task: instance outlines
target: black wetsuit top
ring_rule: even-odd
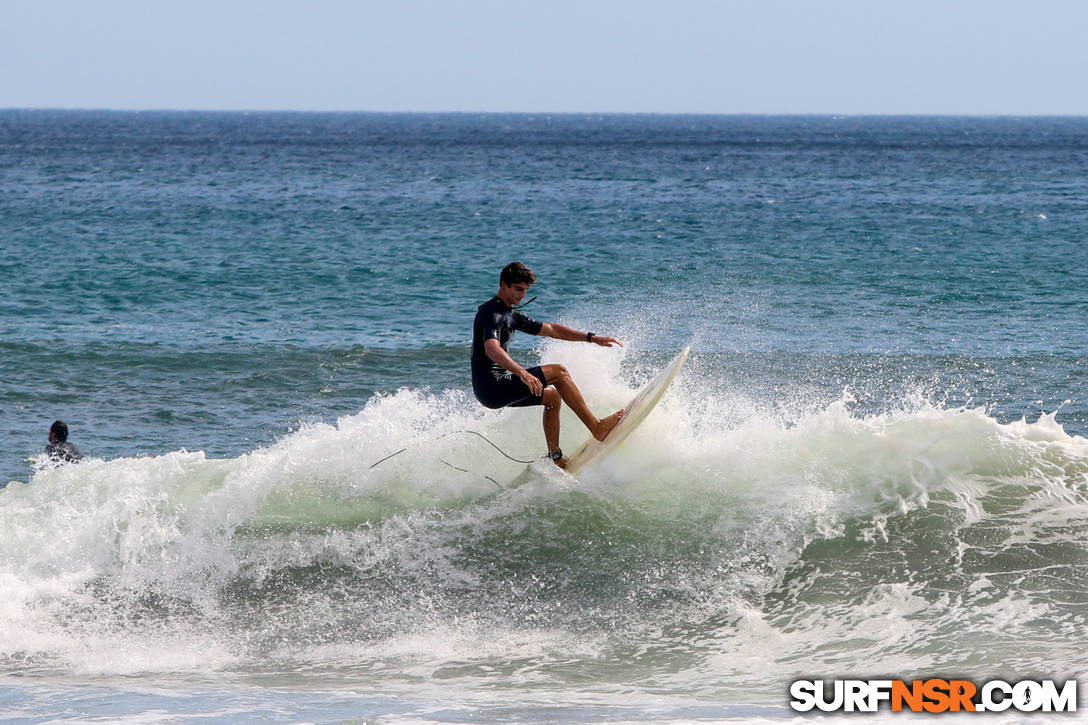
[[[533,396],[522,381],[493,361],[486,353],[484,346],[487,339],[498,339],[503,350],[508,351],[508,344],[515,331],[520,330],[533,335],[540,334],[543,324],[512,308],[504,303],[496,296],[479,306],[474,322],[471,364],[473,388],[477,398],[485,405],[492,408],[520,404],[539,404],[539,396]],[[543,373],[534,368],[528,371],[543,380]]]
[[[69,463],[81,460],[83,457],[79,450],[72,444],[66,441],[48,442],[45,448],[45,454],[51,459],[56,462],[64,462]]]

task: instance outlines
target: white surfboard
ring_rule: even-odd
[[[591,436],[569,459],[565,471],[574,477],[587,467],[599,461],[620,446],[625,439],[637,428],[657,404],[686,360],[690,351],[690,346],[684,348],[670,363],[642,388],[625,408],[626,413],[603,441],[598,441]]]

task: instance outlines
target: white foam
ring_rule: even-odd
[[[1023,490],[1009,515],[1007,544],[1069,540],[1068,525],[1088,514],[1088,440],[1066,434],[1053,415],[1003,425],[981,409],[946,409],[915,400],[882,415],[856,415],[849,394],[833,401],[763,404],[706,384],[697,364],[682,374],[661,404],[615,455],[577,481],[545,463],[535,464],[524,486],[499,490],[525,469],[464,429],[478,431],[514,457],[534,458],[544,450],[539,409],[484,410],[465,391],[404,390],[370,399],[363,409],[329,424],[309,424],[270,446],[230,460],[208,460],[202,453],[180,451],[156,458],[98,461],[38,472],[30,484],[10,486],[0,494],[0,657],[42,657],[83,672],[119,672],[232,666],[248,657],[246,628],[232,625],[223,590],[239,578],[257,585],[285,569],[324,566],[371,571],[393,566],[468,591],[485,585],[485,575],[460,559],[465,532],[533,528],[540,510],[581,495],[617,517],[633,511],[662,531],[697,531],[708,551],[689,562],[653,561],[630,576],[645,579],[643,597],[666,585],[686,598],[682,616],[709,620],[734,611],[740,626],[720,630],[722,656],[768,663],[782,657],[782,673],[797,665],[786,652],[844,640],[899,636],[929,606],[911,582],[881,584],[864,606],[838,621],[820,622],[799,610],[800,628],[775,635],[752,604],[753,596],[773,589],[812,541],[845,537],[849,524],[863,545],[887,544],[895,518],[938,504],[956,510],[955,527],[988,523],[987,500],[996,491]],[[416,620],[398,638],[343,645],[358,656],[407,657],[420,652],[431,665],[465,652],[542,658],[550,648],[581,652],[561,626],[527,628],[487,619],[446,629]],[[541,349],[547,361],[567,365],[595,411],[610,412],[630,398],[647,371],[627,365],[629,351],[555,343]],[[189,619],[158,620],[153,611],[138,625],[125,618],[145,593],[185,603]],[[925,655],[903,655],[903,646],[872,648],[869,666],[925,665]],[[997,597],[992,616],[1038,616],[1043,610],[1028,601]],[[563,414],[563,446],[573,448],[588,434],[567,410]],[[636,609],[615,618],[625,627],[644,626]],[[954,602],[934,610],[944,623],[960,616]],[[968,591],[969,596],[992,596],[992,578]],[[333,600],[310,605],[334,618]],[[962,544],[952,553],[960,563],[971,548]],[[583,657],[604,645],[587,640]],[[331,656],[319,647],[311,656]]]

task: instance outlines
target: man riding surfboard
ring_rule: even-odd
[[[490,300],[479,306],[474,322],[472,356],[472,378],[474,394],[482,404],[490,408],[544,405],[543,424],[549,457],[560,467],[565,467],[566,461],[559,446],[560,410],[562,402],[566,402],[597,440],[603,441],[626,411],[622,410],[600,420],[591,412],[566,368],[559,364],[549,364],[525,369],[508,354],[508,342],[516,330],[561,340],[588,342],[607,347],[623,345],[618,340],[554,323],[542,323],[532,319],[517,309],[536,279],[535,274],[521,262],[512,262],[501,271],[499,292]]]

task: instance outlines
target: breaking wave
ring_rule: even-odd
[[[504,457],[533,459],[544,452],[538,410],[485,411],[463,391],[404,390],[371,398],[360,411],[330,424],[308,424],[275,444],[233,459],[210,459],[200,452],[177,451],[154,458],[99,460],[37,472],[28,484],[14,482],[0,493],[0,660],[6,669],[111,674],[153,671],[269,669],[390,681],[426,677],[457,682],[501,671],[511,687],[588,681],[713,694],[764,688],[767,701],[781,702],[781,690],[765,688],[803,672],[876,675],[967,671],[995,675],[1075,675],[1086,668],[1079,642],[1088,608],[1088,440],[1067,434],[1053,416],[1003,424],[982,409],[949,408],[918,400],[881,413],[859,413],[849,397],[789,412],[718,391],[698,363],[686,369],[658,409],[616,454],[575,481],[542,460],[527,466]],[[652,365],[631,369],[609,351],[581,351],[564,361],[601,411],[623,405]],[[576,419],[564,413],[563,446],[572,450],[586,434]]]

